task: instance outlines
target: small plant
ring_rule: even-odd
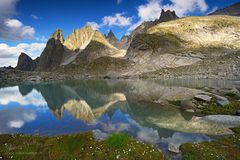
[[[129,140],[129,136],[127,134],[123,133],[115,133],[113,134],[108,137],[107,136],[106,142],[109,147],[116,148],[122,148],[126,146]]]

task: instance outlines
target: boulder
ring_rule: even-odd
[[[228,99],[224,97],[216,95],[215,96],[217,99],[217,104],[223,107],[229,105],[230,103]]]
[[[211,97],[207,95],[197,95],[194,97],[196,100],[200,100],[206,102],[210,102],[212,98],[213,97]]]

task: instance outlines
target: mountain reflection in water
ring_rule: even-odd
[[[0,89],[0,133],[20,133],[44,135],[52,135],[76,133],[90,131],[94,131],[95,136],[100,139],[113,132],[127,132],[134,137],[145,142],[157,145],[163,145],[174,144],[178,147],[180,144],[188,142],[196,142],[210,139],[209,135],[218,135],[231,133],[230,126],[214,123],[203,119],[194,113],[188,113],[175,106],[169,104],[168,101],[176,99],[187,99],[193,97],[194,95],[203,91],[195,89],[192,81],[188,84],[187,81],[182,81],[183,84],[177,84],[172,81],[167,82],[155,81],[132,80],[126,81],[105,81],[81,80],[79,81],[73,81],[65,82],[22,85]],[[208,86],[207,82],[197,83],[199,87]],[[235,85],[222,82],[213,84],[228,85]]]

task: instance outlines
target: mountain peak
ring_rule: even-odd
[[[107,39],[113,39],[117,40],[116,36],[115,35],[111,29],[110,30],[107,36]]]
[[[55,38],[53,39],[58,40],[62,43],[64,43],[64,39],[63,35],[62,30],[58,28],[52,35],[50,38]]]
[[[35,70],[35,69],[37,65],[37,61],[33,60],[32,59],[32,58],[25,53],[23,52],[21,52],[20,57],[19,55],[18,62],[16,68],[17,69],[27,71],[31,71]]]
[[[171,11],[169,10],[165,11],[163,8],[159,19],[158,22],[165,22],[177,19],[180,18],[176,15],[175,11]]]
[[[88,26],[84,26],[84,27],[79,29],[75,29],[72,34],[71,33],[65,41],[64,44],[69,50],[78,51],[80,48],[80,50],[85,49],[87,45],[88,45],[92,38],[95,32],[96,32],[91,26],[87,25]]]

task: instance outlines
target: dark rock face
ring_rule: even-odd
[[[160,16],[160,17],[157,21],[158,23],[170,21],[175,20],[179,18],[176,14],[175,11],[173,11],[167,10],[166,13],[163,9]]]
[[[119,48],[119,41],[116,37],[112,31],[113,30],[110,30],[107,36],[106,37],[106,38],[110,44],[111,44],[117,48]]]
[[[36,69],[38,61],[38,57],[36,60],[31,60],[33,59],[26,54],[25,53],[21,53],[18,59],[18,63],[16,69],[26,71],[34,71]]]
[[[132,32],[132,37],[136,36],[135,35],[144,33],[150,28],[160,23],[165,22],[166,22],[178,19],[179,18],[176,14],[175,11],[166,10],[168,11],[162,10],[161,15],[160,13],[160,18],[155,20],[155,21],[144,22],[139,26]]]
[[[39,70],[50,70],[55,68],[59,66],[63,58],[64,52],[65,50],[63,44],[62,45],[63,39],[62,32],[59,30],[57,30],[48,41],[46,46],[40,57],[39,62],[39,64],[37,68]]]
[[[239,2],[237,3],[236,3],[228,7],[221,9],[218,10],[208,15],[223,15],[236,16],[240,16],[240,2]]]
[[[107,36],[106,37],[106,38],[110,44],[111,44],[115,47],[119,49],[122,49],[127,50],[129,46],[131,41],[131,37],[129,36],[123,36],[121,40],[118,40],[114,34],[112,30],[110,30]]]
[[[132,40],[131,36],[126,36],[126,35],[122,37],[121,40],[122,48],[124,49],[128,49],[130,45],[130,44],[132,41]]]
[[[113,30],[110,30],[106,38],[110,41],[118,41],[118,40],[112,31]]]

